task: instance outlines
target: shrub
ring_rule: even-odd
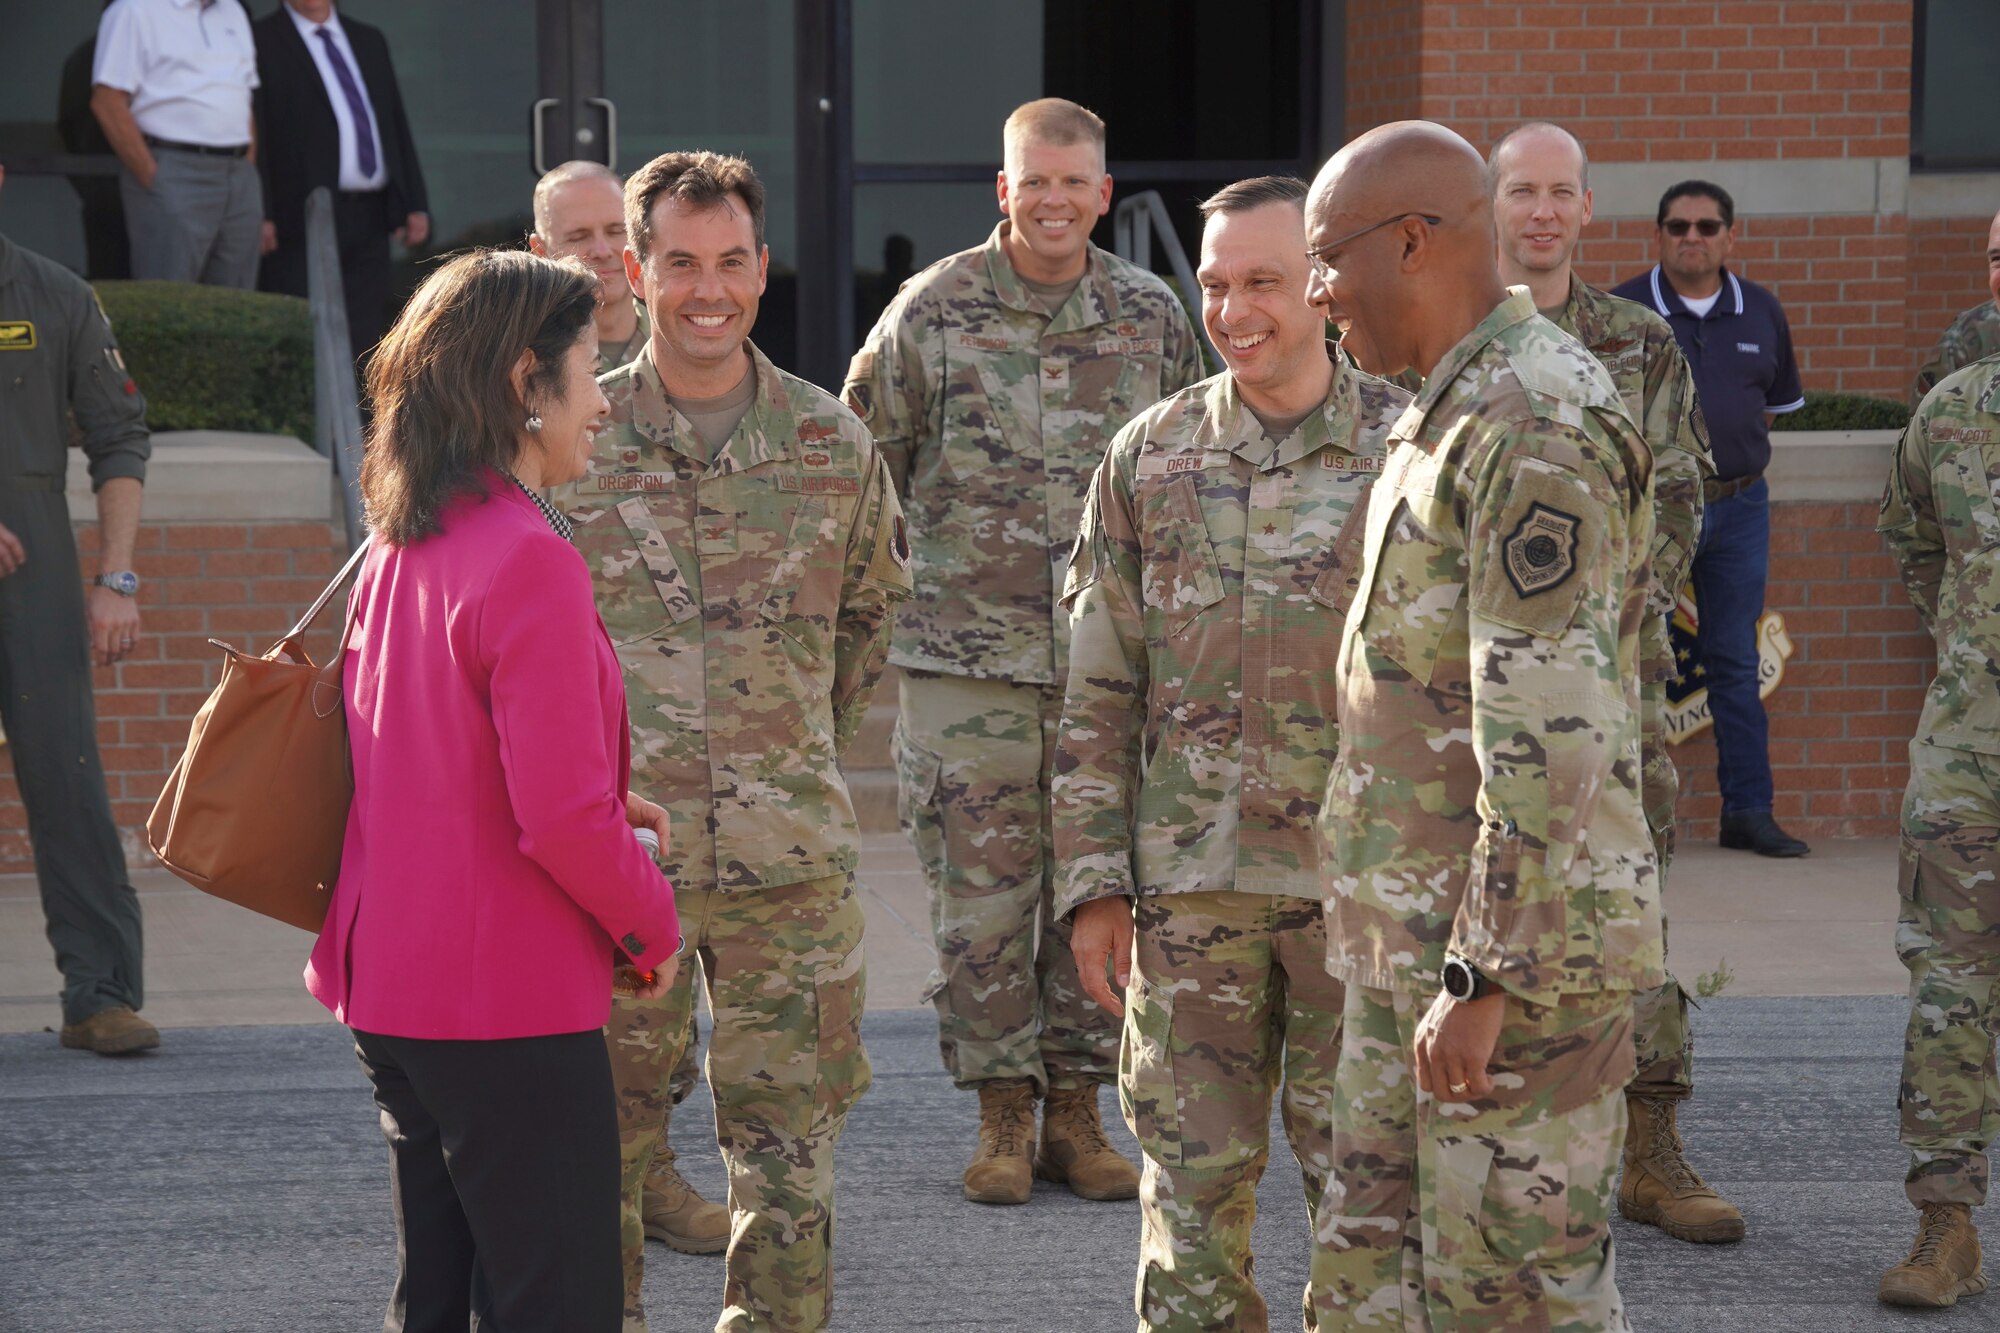
[[[146,398],[148,425],[155,431],[213,429],[285,434],[311,444],[315,432],[312,333],[307,302],[295,297],[165,281],[106,281],[96,287],[131,373]]]
[[[1903,429],[1909,421],[1912,411],[1906,403],[1863,395],[1812,391],[1805,394],[1805,407],[1777,418],[1773,425],[1774,430],[1790,431]]]

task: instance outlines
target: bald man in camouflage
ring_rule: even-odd
[[[1657,867],[1640,791],[1639,676],[1653,534],[1650,452],[1606,372],[1581,344],[1538,315],[1528,292],[1509,294],[1496,270],[1493,214],[1480,155],[1454,133],[1427,122],[1399,122],[1360,135],[1319,173],[1306,214],[1321,306],[1344,328],[1343,344],[1367,371],[1420,370],[1425,387],[1392,431],[1387,464],[1371,498],[1360,585],[1335,664],[1342,741],[1323,807],[1329,969],[1348,986],[1333,1122],[1333,1170],[1319,1216],[1312,1285],[1321,1328],[1624,1330],[1608,1217],[1625,1125],[1623,1089],[1633,1069],[1633,992],[1663,981]]]

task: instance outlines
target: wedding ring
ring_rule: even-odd
[[[1469,1085],[1464,1082],[1457,1082],[1449,1085],[1449,1091],[1454,1094],[1459,1095],[1465,1094],[1469,1089]]]

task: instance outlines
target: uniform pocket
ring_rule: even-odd
[[[863,946],[858,944],[844,959],[816,970],[813,985],[817,1015],[817,1058],[814,1133],[839,1122],[872,1082],[872,1069],[861,1038],[860,1023],[865,1004],[865,959]]]
[[[891,736],[892,759],[897,775],[897,805],[899,822],[904,833],[910,839],[930,882],[943,870],[944,835],[937,804],[937,794],[942,768],[942,757],[910,740],[900,719]]]
[[[1142,600],[1167,637],[1184,631],[1203,610],[1221,601],[1224,595],[1220,570],[1203,516],[1195,478],[1184,474],[1146,492],[1141,498]]]
[[[1121,1113],[1146,1156],[1167,1166],[1182,1166],[1178,1101],[1172,1055],[1173,993],[1156,987],[1134,969],[1125,997],[1127,1011],[1121,1034],[1118,1089]]]
[[[1956,484],[1964,491],[1969,507],[1969,549],[1982,551],[2000,545],[2000,444],[1964,448],[1952,460],[1957,472]]]
[[[640,570],[635,570],[635,576],[648,576],[653,589],[669,619],[678,625],[700,615],[700,607],[657,520],[642,497],[631,497],[619,502],[616,509],[635,542]]]
[[[1313,599],[1344,617],[1351,607],[1360,584],[1365,536],[1367,499],[1365,490],[1356,500],[1336,540],[1325,552],[1321,571],[1312,588]]]

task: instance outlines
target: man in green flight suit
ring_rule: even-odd
[[[136,1012],[144,1005],[142,919],[111,812],[97,744],[90,668],[112,665],[132,655],[140,629],[133,555],[150,444],[143,400],[124,365],[105,315],[90,288],[66,269],[0,236],[0,381],[13,387],[0,395],[0,717],[28,821],[47,931],[63,980],[61,1045],[113,1056],[156,1047],[160,1034]],[[70,413],[80,428],[98,505],[98,573],[85,593],[65,496]]]

